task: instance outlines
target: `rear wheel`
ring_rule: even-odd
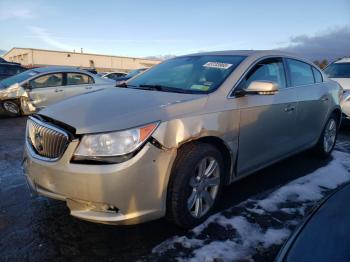
[[[167,218],[181,227],[188,228],[195,226],[203,222],[208,217],[215,206],[218,200],[222,185],[223,178],[222,177],[224,165],[221,154],[216,147],[209,144],[199,143],[192,143],[179,150],[178,156],[174,164],[169,184],[167,202]]]
[[[337,136],[338,132],[338,119],[335,114],[331,115],[326,124],[323,131],[321,136],[315,148],[316,152],[322,157],[328,157],[331,153],[333,150],[336,143]]]
[[[14,100],[7,100],[3,102],[2,105],[6,113],[7,113],[11,116],[20,116],[21,114],[21,110],[18,101]]]

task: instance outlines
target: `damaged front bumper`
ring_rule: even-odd
[[[78,140],[71,142],[62,158],[55,162],[47,162],[34,157],[26,145],[24,160],[24,174],[32,190],[41,195],[60,200],[66,201],[72,216],[93,222],[124,225],[135,224],[162,217],[165,213],[166,203],[166,191],[171,168],[176,155],[176,149],[168,150],[160,149],[149,143],[144,146],[134,157],[123,163],[108,165],[92,165],[71,163],[71,158],[78,144]]]
[[[18,102],[22,113],[25,115],[30,115],[40,110],[36,107],[30,97],[27,91],[20,86],[16,85],[11,87],[4,90],[0,90],[0,105],[2,108],[2,102],[10,100],[13,101],[13,100]]]

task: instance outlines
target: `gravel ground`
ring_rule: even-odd
[[[177,259],[204,258],[196,256],[199,248],[207,247],[204,245],[196,245],[195,240],[205,240],[207,245],[219,241],[221,245],[214,249],[231,248],[227,240],[234,240],[237,233],[234,229],[239,221],[244,223],[243,216],[249,223],[248,216],[264,229],[271,225],[277,225],[273,228],[285,229],[291,231],[317,201],[309,201],[304,209],[305,213],[292,213],[283,218],[278,216],[279,222],[273,221],[276,216],[263,214],[264,209],[244,215],[243,209],[254,207],[260,209],[256,205],[257,201],[268,198],[282,186],[287,185],[298,179],[333,165],[338,159],[320,160],[307,153],[300,154],[265,169],[226,188],[223,193],[222,200],[218,208],[219,214],[210,218],[197,232],[180,230],[163,219],[135,226],[126,226],[120,227],[96,224],[85,222],[69,216],[69,211],[63,202],[52,200],[42,197],[31,197],[26,187],[21,170],[21,164],[25,125],[25,118],[8,118],[0,116],[0,257],[0,261],[48,261],[65,261],[69,260],[86,261],[133,261],[137,260],[150,261],[165,261]],[[282,242],[277,240],[264,248],[253,248],[250,255],[246,256],[246,260],[271,261],[277,253]],[[350,153],[350,129],[343,129],[339,137],[337,147],[337,152]],[[288,208],[299,208],[303,205],[303,201],[293,201],[288,204]],[[325,188],[321,196],[328,194],[333,188]],[[223,216],[229,219],[237,217],[240,219],[223,222]],[[290,224],[286,225],[287,221],[297,221]],[[284,236],[282,230],[278,236]],[[194,241],[186,242],[186,238]],[[217,258],[225,257],[217,254]]]

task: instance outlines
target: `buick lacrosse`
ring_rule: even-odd
[[[291,54],[277,51],[224,51],[189,55],[169,59],[113,89],[107,89],[71,98],[48,107],[28,119],[24,160],[24,173],[30,187],[39,194],[65,201],[70,209],[71,215],[89,221],[112,224],[133,224],[164,217],[182,227],[192,227],[204,221],[211,213],[219,200],[220,192],[223,187],[275,162],[312,147],[317,156],[327,157],[334,147],[341,118],[340,100],[343,89],[335,82],[330,80],[315,65],[304,59]]]

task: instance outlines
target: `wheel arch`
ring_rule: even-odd
[[[330,116],[334,114],[337,118],[338,122],[338,128],[340,127],[341,123],[342,116],[342,112],[340,108],[341,107],[335,107],[337,108],[333,108],[333,111],[332,109],[330,113],[329,117]]]
[[[222,155],[224,163],[224,185],[230,184],[231,180],[231,174],[233,173],[235,160],[234,155],[232,151],[229,146],[225,143],[225,141],[218,137],[214,136],[204,136],[198,138],[194,140],[192,140],[182,144],[178,149],[179,150],[183,149],[182,148],[194,143],[204,143],[212,145],[218,149]]]

